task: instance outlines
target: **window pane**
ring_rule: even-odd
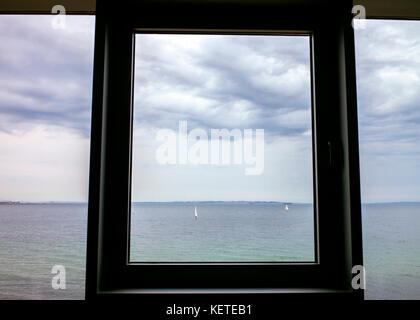
[[[0,215],[0,299],[84,299],[85,260],[89,149],[93,48],[94,16],[67,16],[61,21],[56,16],[0,15]]]
[[[420,21],[390,21],[370,20],[365,22],[365,30],[360,27],[356,29],[356,45],[360,143],[361,180],[363,224],[364,260],[366,271],[366,299],[420,299],[420,125]]]
[[[132,186],[130,262],[169,262],[178,261],[193,262],[262,261],[314,261],[314,229],[310,65],[309,36],[177,35],[151,34],[136,34]]]

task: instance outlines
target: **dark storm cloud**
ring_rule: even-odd
[[[365,152],[371,153],[379,150],[383,153],[405,153],[418,154],[418,141],[420,141],[420,42],[419,37],[420,23],[413,21],[368,21],[366,29],[356,29],[356,45],[359,121],[360,136]]]
[[[305,37],[205,36],[186,36],[142,35],[137,37],[135,104],[137,121],[143,121],[158,127],[175,127],[179,120],[187,120],[195,126],[206,128],[264,128],[267,134],[286,136],[303,134],[310,129],[310,100],[309,39]]]
[[[77,130],[82,136],[88,136],[90,131],[90,121],[93,47],[94,17],[66,16],[66,29],[54,29],[51,22],[52,16],[0,16],[0,131],[9,132],[16,130],[28,130],[32,125],[41,124],[62,126],[71,130]]]

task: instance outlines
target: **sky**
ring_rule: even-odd
[[[228,200],[312,202],[312,164],[310,103],[309,41],[307,37],[286,37],[162,35],[137,35],[136,40],[134,118],[133,201],[187,201]],[[4,16],[0,17],[0,201],[88,201],[89,146],[94,28],[94,16],[66,16],[65,29],[57,29],[50,16]],[[368,21],[365,29],[356,29],[356,52],[361,162],[362,198],[363,202],[420,201],[420,106],[420,51],[420,22]],[[180,163],[179,121],[188,121],[188,131],[199,129],[210,135],[211,129],[239,129],[243,134],[245,129],[264,129],[264,171],[257,175],[245,175],[245,169],[253,165],[243,163],[223,165]],[[172,129],[176,138],[177,164],[162,164],[156,160],[156,150],[165,143],[156,138],[161,129]]]
[[[52,16],[13,16],[0,15],[0,201],[88,201],[88,179],[92,76],[94,29],[94,17],[78,16],[66,17],[64,29],[54,28],[55,24]]]
[[[238,36],[192,35],[136,35],[136,47],[134,109],[133,201],[256,201],[312,202],[312,157],[311,124],[310,61],[309,37]],[[261,154],[260,162],[218,165],[211,161],[212,153],[209,146],[204,148],[209,154],[203,164],[181,163],[179,121],[187,121],[188,130],[199,129],[206,133],[208,145],[218,139],[211,138],[211,130],[223,129],[240,131],[243,139],[245,130],[251,130],[255,139],[257,129],[264,130],[264,150],[255,146],[254,155]],[[156,151],[165,141],[156,141],[156,133],[163,128],[174,130],[177,141],[174,146],[177,160],[175,164],[162,164],[156,161]],[[246,168],[262,168],[252,175],[246,174]],[[238,157],[244,160],[245,142]],[[193,147],[195,140],[188,141],[188,149]]]
[[[420,201],[420,21],[367,20],[365,29],[359,28],[355,30],[357,84],[359,123],[359,135],[361,159],[361,186],[362,202],[414,201]]]

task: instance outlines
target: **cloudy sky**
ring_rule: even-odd
[[[134,134],[133,199],[137,201],[204,200],[267,200],[297,202],[312,202],[312,179],[309,62],[309,42],[307,37],[197,36],[137,35],[136,40],[135,108]],[[87,196],[94,26],[94,17],[67,16],[65,29],[55,29],[50,16],[0,16],[0,200],[31,201],[87,201]],[[420,43],[418,22],[369,21],[366,29],[356,30],[358,90],[361,148],[362,192],[363,201],[420,201],[420,106]],[[260,175],[245,175],[243,170],[251,165],[225,165],[159,164],[156,159],[156,151],[163,143],[155,138],[160,129],[178,130],[179,121],[188,121],[188,131],[199,127],[209,133],[211,129],[254,129],[265,129],[264,170]]]
[[[309,37],[178,35],[137,35],[136,42],[135,112],[134,135],[134,180],[133,197],[134,201],[217,200],[242,200],[312,202],[311,120],[309,46]],[[162,165],[156,161],[155,152],[163,142],[156,140],[156,131],[162,128],[178,131],[179,121],[187,121],[188,130],[200,128],[209,136],[212,129],[240,130],[243,138],[245,128],[253,130],[254,140],[256,129],[264,129],[263,171],[257,175],[246,175],[244,170],[255,165],[243,165],[186,164]],[[178,142],[176,152],[181,152]]]
[[[357,28],[355,33],[356,39],[356,55],[361,161],[362,195],[362,200],[367,202],[388,201],[420,201],[420,21],[372,21],[368,20],[365,29]]]
[[[27,201],[87,201],[90,123],[91,93],[94,29],[94,17],[66,17],[65,29],[55,29],[52,16],[12,16],[0,15],[0,200]]]

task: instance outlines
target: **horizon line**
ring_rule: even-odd
[[[132,201],[131,203],[135,204],[148,203],[200,203],[223,202],[225,203],[230,202],[237,202],[260,203],[270,203],[293,204],[313,204],[313,202],[295,202],[287,201],[265,200],[206,200],[202,200],[194,201],[190,200],[186,201],[180,200],[173,201]],[[19,201],[10,201],[4,200],[0,201],[0,205],[15,204],[88,204],[88,201]],[[420,200],[416,201],[388,201],[366,202],[361,202],[362,205],[369,204],[389,204],[420,203]]]

